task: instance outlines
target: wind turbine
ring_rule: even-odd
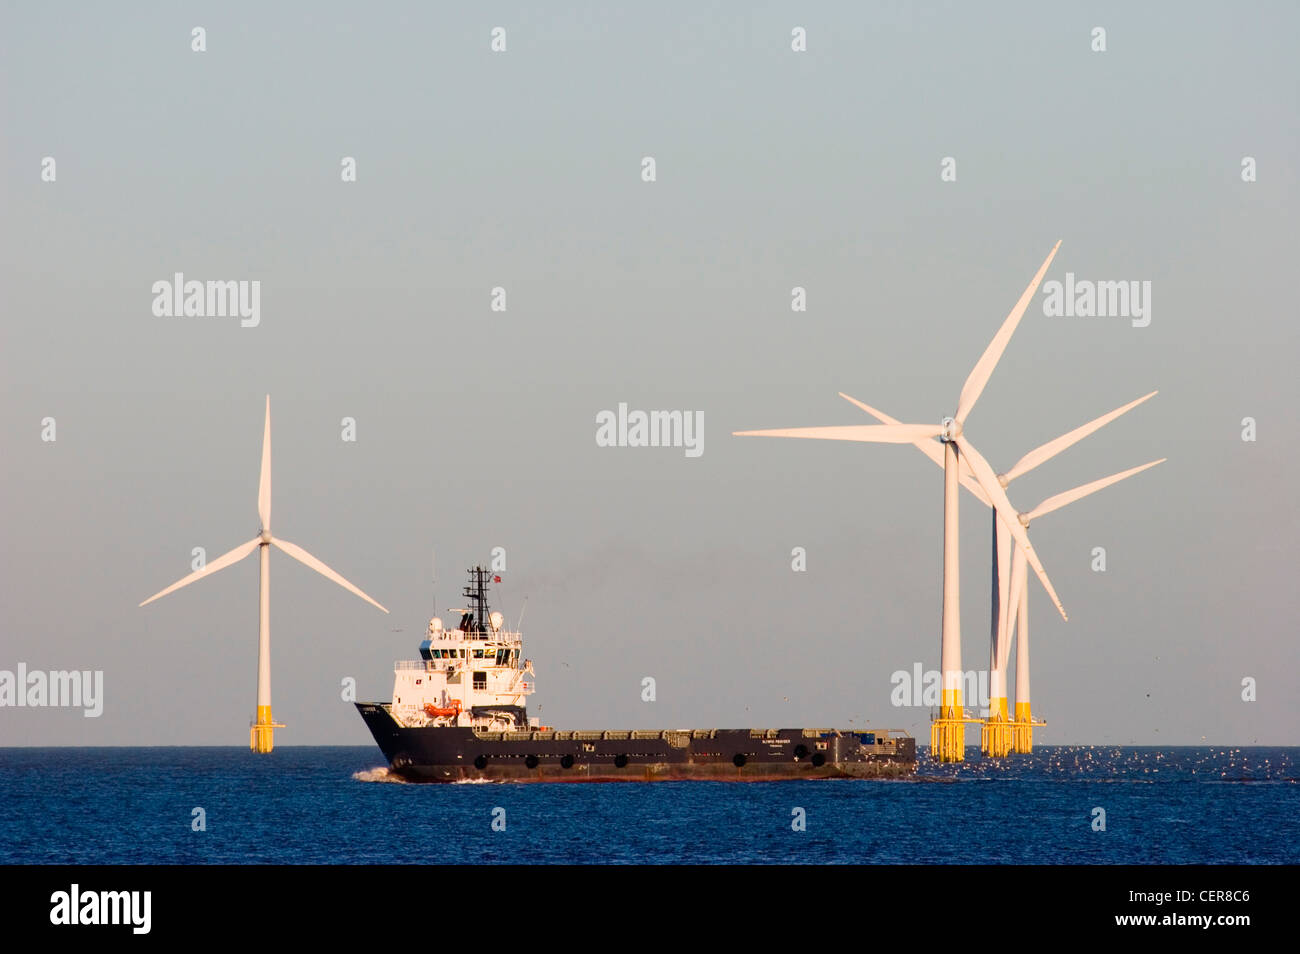
[[[1000,528],[1003,519],[994,511],[992,515],[992,536],[993,540],[990,655],[990,711],[982,737],[982,750],[987,754],[1002,756],[1012,750],[1012,729],[1007,707],[1006,666],[1015,614],[1011,606],[1011,576],[1012,560],[1010,531]],[[1030,451],[1006,472],[997,475],[998,482],[1005,488],[1017,477],[1022,476],[1157,394],[1153,391]],[[915,441],[914,445],[939,466],[943,466],[943,451],[932,439]],[[896,424],[896,420],[883,412],[841,392],[841,396],[885,424]],[[978,500],[991,507],[990,501],[970,475],[963,472],[962,483]],[[1110,484],[1098,482],[1100,486],[1089,485],[1090,493]],[[1133,470],[1115,478],[1117,480],[1137,472]],[[1039,506],[1033,513],[1046,513]],[[1051,509],[1066,505],[1064,501]]]
[[[943,596],[941,638],[941,705],[939,718],[932,723],[931,750],[943,762],[963,761],[965,716],[962,698],[959,586],[958,486],[962,478],[961,463],[966,463],[974,480],[1010,532],[1064,618],[1068,617],[1004,490],[991,467],[962,431],[964,422],[977,401],[1058,250],[1061,241],[1057,242],[969,375],[959,395],[956,412],[938,425],[894,424],[819,427],[736,432],[736,436],[764,436],[890,443],[914,443],[938,437],[942,444],[944,472]]]
[[[1032,734],[1034,723],[1031,711],[1030,694],[1028,620],[1028,587],[1023,558],[1018,550],[1013,556],[1009,583],[1010,605],[1007,615],[1007,635],[998,652],[999,669],[1004,675],[1007,669],[1012,627],[1017,648],[1015,719],[1010,725],[1011,739],[998,738],[998,750],[990,753],[1003,756],[1009,751],[1024,754],[1032,751]],[[1061,508],[1113,484],[1164,462],[1168,458],[1162,458],[1049,497],[1032,510],[1018,515],[1018,522],[1027,529],[1031,521]]]
[[[208,576],[237,562],[258,549],[260,556],[259,639],[256,719],[250,726],[250,748],[260,753],[269,753],[273,747],[273,730],[284,726],[273,721],[271,711],[270,648],[269,611],[269,547],[273,546],[387,613],[387,609],[302,548],[286,540],[272,536],[270,528],[271,502],[271,457],[270,398],[266,398],[265,423],[258,500],[258,510],[262,530],[255,538],[209,562],[201,569],[185,577],[139,604],[142,607],[201,578]]]

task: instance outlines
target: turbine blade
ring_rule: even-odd
[[[1028,453],[1003,475],[1008,482],[1040,465],[1123,414],[1154,396],[1159,391],[1154,391],[1079,427],[1064,435],[1046,443]]]
[[[1059,239],[1036,274],[968,377],[961,392],[954,418],[962,424],[982,392],[1031,300],[1060,245]]]
[[[992,506],[991,502],[974,478],[967,463],[959,455],[959,479],[964,487],[986,506]],[[931,438],[912,442],[919,449],[940,468],[944,468],[944,460],[942,446]],[[840,391],[840,396],[885,424],[896,425],[900,422],[886,414]]]
[[[192,573],[139,604],[142,607],[205,576],[210,575],[237,562],[257,549],[262,540],[258,537],[228,552],[207,563],[204,568]]]
[[[267,394],[261,467],[259,484],[258,505],[259,516],[263,530],[269,530],[270,526],[271,506],[271,446],[270,423],[270,398]]]
[[[992,499],[999,515],[1003,517],[1005,526],[1011,533],[1016,542],[1025,552],[1025,556],[1035,571],[1052,601],[1064,619],[1068,617],[1030,542],[1027,532],[1020,522],[1018,513],[1012,505],[988,462],[983,458],[966,437],[961,436],[956,439],[961,452],[970,458],[972,469],[984,490]]]
[[[1053,496],[1043,501],[1027,515],[1026,519],[1031,521],[1036,518],[1056,510],[1126,478],[1162,463],[1167,459],[1163,458],[1092,482]]]
[[[868,413],[884,424],[896,425],[902,422],[842,392],[838,392],[841,397]],[[938,459],[942,462],[942,450]]]
[[[386,608],[344,578],[331,568],[299,546],[279,538],[273,538],[271,542],[285,553],[385,612],[389,612]]]
[[[762,436],[891,443],[911,443],[921,440],[936,437],[943,431],[939,425],[894,424],[890,425],[866,425],[832,426],[780,429],[742,432],[733,432],[733,436]]]

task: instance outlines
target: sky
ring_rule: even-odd
[[[394,660],[413,658],[429,617],[459,603],[464,568],[506,553],[494,604],[521,627],[538,682],[529,713],[558,728],[813,726],[901,728],[928,742],[929,709],[891,705],[892,673],[939,667],[942,473],[910,446],[734,438],[736,429],[869,423],[841,390],[908,422],[937,423],[1055,241],[1063,241],[1046,280],[1150,281],[1150,319],[1050,316],[1036,296],[965,427],[998,471],[1041,443],[1156,388],[1158,396],[1010,486],[1016,507],[1162,456],[1165,464],[1035,522],[1029,534],[1071,618],[1065,623],[1030,581],[1033,695],[1040,744],[1297,744],[1297,446],[1282,430],[1300,399],[1294,284],[1300,136],[1295,4],[941,4],[891,1],[869,4],[216,4],[7,3],[0,10],[0,670],[102,670],[101,716],[70,708],[0,708],[0,745],[244,745],[255,702],[258,566],[251,558],[141,609],[137,603],[190,572],[194,546],[213,558],[254,536],[264,400],[272,396],[274,533],[305,547],[390,609],[388,616],[276,551],[271,554],[273,701],[279,745],[371,743],[341,685],[353,678],[361,700],[390,700]],[[990,519],[967,495],[961,513],[963,668],[988,667]],[[155,316],[154,282],[260,281],[260,321]],[[619,407],[701,414],[704,448],[598,446],[596,416]]]

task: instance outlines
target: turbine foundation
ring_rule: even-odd
[[[981,752],[988,756],[1001,758],[1009,754],[1013,748],[1013,724],[1008,715],[1008,706],[1006,697],[990,699],[990,711],[989,718],[983,722],[981,733]]]
[[[1016,702],[1015,707],[1015,721],[1011,723],[1012,743],[1012,751],[1018,754],[1030,754],[1033,749],[1033,727],[1045,725],[1045,721],[1033,720],[1030,702]]]
[[[964,713],[961,689],[943,690],[939,717],[932,721],[931,744],[931,757],[941,762],[959,762],[964,760],[966,719]]]
[[[285,728],[284,724],[275,723],[272,718],[271,707],[267,706],[258,706],[256,720],[250,727],[250,750],[260,753],[270,753],[273,749],[273,732],[275,728]]]

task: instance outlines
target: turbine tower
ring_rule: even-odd
[[[994,510],[992,517],[993,554],[991,588],[991,622],[989,680],[990,692],[989,715],[982,732],[981,747],[985,754],[1003,756],[1012,750],[1014,731],[1007,705],[1007,660],[1015,614],[1010,580],[1012,564],[1010,531],[1000,527],[1002,519]],[[1157,394],[1153,391],[1028,452],[1007,472],[997,475],[998,482],[1005,488],[1017,477],[1022,476]],[[944,464],[942,449],[932,439],[914,442],[915,446],[940,467]],[[893,417],[841,392],[841,396],[885,424],[898,424]],[[978,499],[992,510],[989,498],[967,472],[962,473],[962,484]],[[1087,492],[1092,492],[1110,484],[1100,484]],[[1028,687],[1027,670],[1024,685]]]
[[[959,592],[958,490],[963,462],[1038,576],[1064,619],[1068,617],[1004,490],[991,467],[966,436],[962,429],[1058,250],[1061,241],[1057,242],[977,363],[962,388],[954,414],[937,425],[894,424],[818,427],[735,432],[736,436],[764,436],[890,443],[914,443],[938,437],[942,445],[944,472],[943,594],[940,655],[942,676],[940,716],[932,723],[931,754],[944,762],[963,761],[965,725],[968,720],[963,708]]]
[[[139,604],[142,607],[203,577],[208,576],[243,559],[257,549],[260,556],[259,631],[256,717],[250,725],[250,749],[262,753],[270,753],[273,747],[273,730],[284,726],[273,721],[271,707],[269,600],[269,547],[273,546],[387,613],[387,609],[302,548],[286,540],[272,536],[270,528],[271,502],[271,465],[270,398],[266,398],[265,423],[258,500],[261,530],[254,539],[226,553]]]

